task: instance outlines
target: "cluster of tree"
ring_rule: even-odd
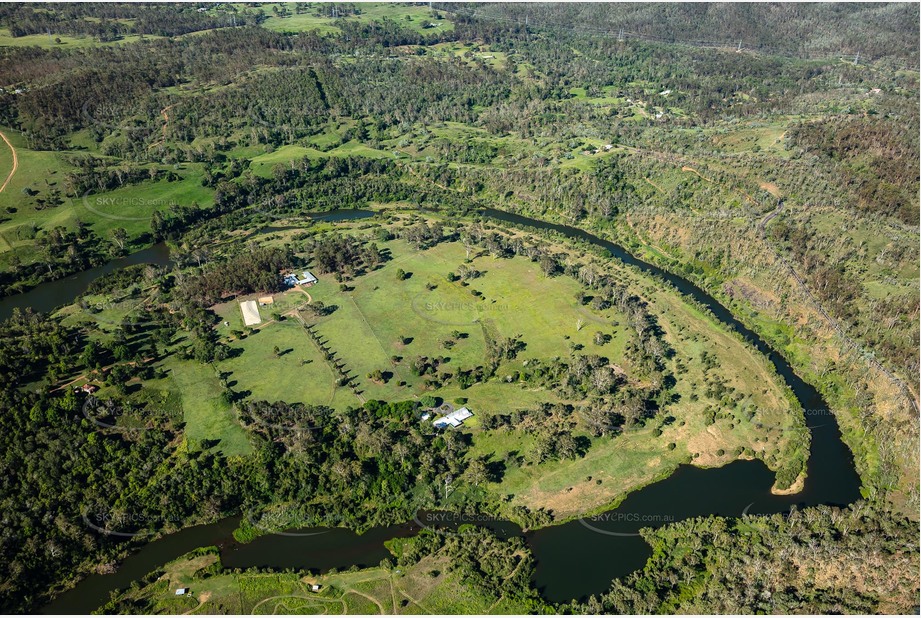
[[[258,292],[272,292],[281,290],[284,284],[280,272],[293,263],[294,257],[290,249],[254,246],[246,249],[222,261],[214,261],[205,264],[200,273],[183,279],[177,289],[180,296],[201,306],[209,306],[229,295],[237,295]]]
[[[857,284],[846,272],[845,265],[840,263],[830,264],[821,259],[819,253],[809,251],[813,234],[803,228],[781,220],[771,227],[771,237],[783,244],[803,267],[813,289],[822,300],[826,304],[833,310],[835,315],[848,319],[854,318],[859,309],[853,302],[860,292]]]
[[[381,24],[344,25],[345,33],[325,38],[314,32],[286,35],[255,27],[216,30],[198,37],[154,40],[120,48],[90,49],[79,54],[51,51],[9,52],[20,65],[0,72],[5,83],[43,86],[4,95],[5,116],[14,121],[36,143],[65,150],[65,134],[88,126],[97,140],[115,140],[137,157],[159,159],[165,147],[172,149],[200,137],[227,136],[242,128],[252,132],[258,142],[280,144],[311,133],[311,128],[326,122],[330,114],[370,120],[370,133],[359,126],[355,139],[374,139],[383,129],[404,124],[441,121],[476,122],[473,105],[488,107],[509,96],[509,75],[459,59],[435,62],[411,58],[383,61],[365,56],[375,55]],[[230,86],[179,98],[162,90],[181,82],[205,84],[217,81]],[[365,50],[346,67],[331,62],[330,58],[342,54],[354,55],[356,50]],[[242,79],[239,75],[253,66],[274,67]],[[396,27],[414,40],[422,35]],[[292,68],[292,56],[298,57],[302,68]],[[366,87],[369,82],[378,86],[370,92]],[[147,152],[155,142],[160,148]],[[219,55],[223,62],[212,62]]]
[[[174,240],[179,238],[188,227],[218,213],[212,209],[201,208],[195,201],[191,205],[179,204],[170,204],[168,208],[164,210],[156,209],[151,215],[151,233],[155,241]]]
[[[238,10],[232,7],[199,11],[197,6],[169,5],[136,5],[128,3],[111,3],[101,7],[91,3],[76,3],[65,6],[47,5],[9,5],[0,9],[0,21],[14,37],[36,34],[62,34],[93,37],[102,42],[114,41],[131,34],[141,34],[170,37],[210,29],[260,23],[264,18],[262,11]]]
[[[486,347],[485,356],[485,361],[489,375],[492,375],[504,361],[513,360],[517,357],[519,353],[524,351],[527,345],[522,339],[520,334],[510,337],[503,336],[494,329],[484,324],[483,330]]]
[[[731,520],[715,517],[697,518],[642,532],[644,538],[652,547],[652,557],[643,569],[614,582],[609,592],[591,597],[587,603],[570,605],[567,609],[578,614],[656,614],[689,613],[714,614],[876,613],[881,612],[908,613],[917,606],[918,527],[915,523],[892,513],[879,505],[860,502],[846,508],[818,507],[792,511],[789,515],[762,516]],[[805,564],[823,566],[819,568],[802,568]]]
[[[96,368],[118,358],[131,358],[120,334],[108,348],[87,342],[81,334],[44,315],[18,313],[0,325],[0,375],[6,387],[0,390],[0,447],[8,470],[0,484],[0,504],[6,517],[0,540],[2,578],[8,583],[0,593],[0,605],[8,612],[23,612],[41,602],[54,583],[70,579],[77,569],[110,563],[126,550],[117,538],[96,533],[94,527],[145,537],[150,533],[179,526],[226,498],[231,505],[236,499],[229,483],[222,489],[213,485],[217,477],[236,474],[226,465],[212,466],[211,456],[193,452],[167,464],[175,449],[176,419],[143,402],[85,400],[69,387],[57,391],[22,388],[30,382],[72,375],[76,368]],[[162,473],[165,465],[196,472],[185,476]],[[125,417],[133,417],[135,429],[123,430]],[[211,496],[203,503],[197,496]]]
[[[128,164],[124,162],[118,165],[112,166],[110,162],[101,158],[87,155],[67,157],[67,163],[76,167],[74,171],[67,173],[64,178],[64,184],[70,196],[77,197],[90,193],[99,193],[116,189],[127,185],[156,180],[162,178],[172,181],[178,180],[179,176],[174,172],[161,170],[155,167],[142,167]]]
[[[451,378],[451,374],[447,373],[438,374],[439,368],[451,359],[444,357],[436,357],[421,356],[412,358],[409,362],[410,371],[415,375],[421,377],[432,376],[430,384],[434,387]]]
[[[480,277],[483,273],[473,266],[466,264],[462,264],[457,267],[456,272],[449,272],[447,276],[448,281],[454,282],[458,280],[464,282]]]
[[[892,216],[909,225],[915,225],[919,218],[919,206],[916,188],[919,177],[917,167],[913,164],[919,149],[917,126],[917,109],[912,123],[902,118],[835,117],[795,126],[789,132],[790,144],[809,152],[815,152],[834,160],[844,163],[839,184],[856,196],[856,206],[870,214]]]
[[[437,140],[433,144],[439,154],[439,159],[443,161],[454,161],[469,164],[487,164],[492,162],[499,153],[499,148],[487,140],[476,140],[458,141],[445,139]]]
[[[34,313],[30,308],[23,312],[16,308],[10,318],[0,323],[0,380],[9,390],[39,379],[50,367],[63,371],[73,363],[81,344],[78,331],[63,326],[57,321],[43,314]]]
[[[436,433],[430,424],[420,424],[415,413],[416,402],[386,404],[375,400],[364,407],[337,412],[325,407],[283,403],[247,402],[240,406],[240,418],[246,427],[264,440],[260,449],[264,457],[270,457],[272,484],[264,502],[286,502],[307,505],[307,510],[321,512],[353,529],[363,530],[372,525],[409,520],[419,508],[437,506],[440,500],[439,485],[446,475],[461,476],[466,466],[463,457],[466,447],[464,435],[456,432]]]
[[[98,141],[114,133],[129,141],[140,142],[133,152],[143,157],[147,146],[163,137],[163,110],[176,101],[161,90],[184,82],[206,83],[212,81],[228,84],[239,79],[240,74],[254,66],[279,64],[283,51],[291,49],[291,43],[285,36],[257,27],[219,29],[199,36],[151,40],[123,46],[92,48],[80,51],[46,50],[35,48],[11,49],[3,52],[14,65],[4,62],[0,71],[4,83],[27,86],[18,96],[7,89],[0,100],[3,116],[13,119],[34,147],[67,150],[66,134],[87,127]],[[151,160],[158,160],[162,153],[150,151]],[[213,61],[216,56],[222,57],[221,63]]]
[[[608,358],[597,355],[575,355],[568,364],[568,369],[565,381],[565,387],[580,392],[596,393],[600,395],[610,394],[625,382],[625,376],[614,371]]]
[[[276,169],[275,175],[269,179],[245,173],[237,178],[229,178],[216,184],[215,209],[222,213],[248,208],[255,211],[254,215],[282,216],[310,211],[358,208],[372,201],[383,202],[408,201],[417,202],[434,198],[433,191],[421,194],[411,185],[400,180],[398,167],[393,161],[351,157],[333,157],[323,160],[302,159]],[[446,199],[448,205],[458,202],[455,197]]]
[[[419,250],[427,249],[435,246],[444,241],[453,239],[450,234],[446,234],[444,225],[440,222],[436,222],[430,225],[424,221],[413,225],[405,226],[400,229],[398,235]]]
[[[333,234],[312,238],[307,247],[313,262],[320,273],[334,273],[338,281],[348,280],[375,269],[386,260],[385,254],[381,252],[376,243],[366,243],[350,236]]]
[[[919,11],[913,6],[880,7],[868,12],[857,6],[841,10],[827,6],[802,6],[774,8],[765,6],[726,6],[718,4],[697,4],[684,6],[632,5],[609,7],[588,4],[564,5],[560,4],[532,5],[492,5],[475,11],[477,19],[473,20],[471,6],[459,3],[446,3],[438,6],[460,22],[475,21],[479,24],[503,24],[507,29],[532,34],[591,37],[617,48],[618,39],[685,43],[690,46],[735,48],[740,41],[746,50],[793,57],[835,56],[841,53],[861,51],[871,57],[891,56],[910,64],[917,64],[919,33],[907,25],[917,23]]]

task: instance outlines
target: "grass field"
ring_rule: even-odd
[[[433,17],[433,12],[426,6],[407,3],[362,3],[358,5],[360,15],[349,15],[346,19],[367,23],[387,19],[394,20],[404,27],[418,32],[429,33],[445,32],[453,30],[454,26],[444,12],[434,11],[442,17],[440,19]],[[283,32],[293,32],[313,30],[323,34],[337,32],[336,19],[319,15],[311,8],[307,14],[294,14],[292,5],[272,3],[262,5],[262,8],[269,17],[262,25],[268,29]],[[289,10],[291,14],[283,17],[274,14],[273,8]],[[425,27],[429,24],[435,24],[435,27]]]
[[[393,158],[393,153],[375,149],[353,140],[324,152],[313,148],[294,145],[283,146],[270,153],[259,154],[251,159],[252,168],[254,173],[263,177],[271,177],[275,166],[279,164],[286,164],[303,158],[316,159],[335,157],[360,156],[370,158]]]
[[[520,335],[527,347],[516,360],[499,369],[501,374],[519,368],[527,359],[548,359],[569,354],[569,343],[577,343],[618,360],[622,354],[624,331],[610,324],[619,316],[610,310],[600,314],[578,304],[574,296],[581,286],[566,277],[549,278],[527,259],[498,260],[487,256],[473,258],[471,265],[485,274],[465,286],[447,281],[446,275],[465,261],[465,248],[459,244],[443,244],[420,253],[399,239],[381,245],[392,252],[393,259],[378,270],[363,276],[353,283],[354,289],[342,291],[329,275],[308,290],[312,298],[336,309],[316,322],[316,330],[359,381],[362,398],[393,401],[413,399],[429,393],[449,401],[463,395],[480,412],[500,412],[517,406],[528,407],[541,400],[554,399],[552,394],[528,390],[517,384],[487,383],[462,391],[457,386],[431,391],[410,371],[409,360],[417,356],[448,357],[442,371],[472,368],[485,362],[485,328],[505,337]],[[339,407],[361,403],[347,388],[331,389],[331,370],[293,315],[283,322],[264,325],[259,333],[232,343],[244,353],[219,365],[222,370],[232,371],[239,388],[253,392],[253,396],[266,399],[331,404]],[[218,306],[217,313],[232,326],[218,329],[240,329],[236,303]],[[393,374],[385,383],[374,383],[365,376],[377,369]],[[599,329],[612,336],[611,341],[599,347],[591,341]],[[395,272],[400,269],[413,275],[400,282]],[[285,353],[275,359],[271,353],[276,344]],[[449,350],[443,344],[450,339],[455,343]],[[474,288],[483,294],[479,299],[471,293]],[[264,320],[268,318],[267,308],[260,308]],[[291,310],[291,303],[274,311]],[[271,363],[275,371],[266,372],[267,363]]]
[[[217,364],[220,371],[229,373],[232,388],[248,391],[251,398],[259,400],[298,402],[328,405],[359,405],[359,400],[346,390],[337,388],[334,373],[300,322],[292,317],[288,317],[282,321],[265,325],[244,339],[234,341],[229,347],[244,351],[240,355]],[[237,303],[233,302],[227,317],[235,329],[240,321]],[[264,321],[271,319],[266,307],[259,307]],[[274,352],[276,348],[280,351],[277,357]]]
[[[181,394],[185,425],[185,434],[187,439],[199,442],[205,441],[216,442],[215,446],[228,456],[249,454],[252,450],[247,434],[238,421],[232,407],[221,400],[219,396],[222,390],[219,380],[212,368],[193,361],[181,361],[171,356],[163,366],[169,371],[171,386]]]
[[[127,35],[113,41],[101,42],[90,36],[79,37],[61,34],[38,34],[14,37],[7,28],[0,28],[0,47],[20,47],[35,46],[45,48],[61,48],[66,49],[116,45],[130,43],[143,40],[161,38],[153,35]]]
[[[100,237],[108,238],[114,228],[125,228],[132,239],[150,230],[152,212],[165,210],[172,204],[211,206],[214,190],[201,185],[203,170],[200,163],[183,163],[174,170],[181,178],[173,182],[162,180],[142,182],[107,192],[75,197],[69,197],[64,177],[73,169],[57,152],[29,150],[22,134],[0,127],[17,151],[19,167],[6,188],[0,195],[0,268],[9,264],[14,252],[24,264],[39,259],[34,239],[39,230],[49,230],[57,226],[74,229],[78,221],[88,224]],[[11,154],[6,144],[0,144],[0,177],[5,180],[11,165]],[[56,190],[62,199],[59,205],[38,209],[36,200],[47,198]],[[35,192],[34,197],[25,197],[25,189]]]
[[[443,366],[448,372],[484,363],[486,342],[483,328],[492,329],[504,338],[519,335],[528,346],[515,361],[500,369],[500,375],[528,359],[545,359],[568,354],[567,345],[571,342],[598,348],[598,353],[620,358],[618,331],[609,324],[617,315],[596,315],[576,303],[575,294],[579,287],[575,281],[562,277],[551,279],[540,273],[536,265],[522,258],[501,261],[485,256],[473,258],[471,265],[485,274],[471,281],[468,287],[447,281],[446,275],[464,262],[466,252],[460,244],[444,244],[419,253],[400,240],[384,244],[395,257],[382,268],[356,280],[353,290],[343,291],[326,276],[310,290],[315,299],[338,308],[329,316],[318,321],[317,331],[360,379],[365,397],[388,400],[410,399],[427,393],[420,379],[409,371],[409,359],[419,356],[444,356],[451,359]],[[371,383],[364,376],[377,369],[394,374],[386,384]],[[614,336],[610,343],[597,347],[590,341],[598,328]],[[520,389],[514,386],[508,389],[505,408],[514,407]],[[398,269],[412,274],[407,280],[397,280]],[[448,350],[442,343],[453,338],[455,345]],[[479,299],[470,292],[475,289],[483,294]],[[398,363],[391,360],[395,356],[403,358]],[[578,330],[580,319],[586,326]],[[480,403],[471,397],[471,405]]]

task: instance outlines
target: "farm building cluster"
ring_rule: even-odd
[[[244,326],[254,326],[259,324],[263,321],[259,311],[259,306],[264,306],[273,305],[275,301],[273,295],[261,296],[256,300],[248,300],[239,302],[242,313]],[[298,286],[309,287],[315,284],[318,280],[313,274],[305,270],[299,275],[295,273],[283,274],[283,282],[289,287],[294,287]]]
[[[313,274],[305,270],[299,275],[292,273],[284,276],[284,283],[290,287],[294,287],[298,285],[309,287],[316,283],[318,280]]]

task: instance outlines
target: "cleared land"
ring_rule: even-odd
[[[174,358],[166,360],[165,367],[169,370],[171,384],[181,395],[186,439],[218,448],[228,456],[249,454],[252,450],[248,436],[238,421],[233,408],[218,397],[222,389],[218,378],[211,367],[192,361],[180,361]]]
[[[116,606],[135,607],[138,603],[154,614],[322,614],[334,615],[357,614],[444,614],[527,613],[530,609],[498,595],[487,595],[466,585],[459,573],[452,572],[447,557],[439,555],[425,557],[415,565],[397,570],[377,568],[304,578],[292,573],[250,574],[221,573],[218,556],[212,553],[201,556],[183,557],[165,566],[163,574],[154,583],[119,595]],[[186,596],[175,596],[175,590],[182,587],[190,588]],[[319,593],[311,590],[313,583],[321,586]],[[218,574],[201,577],[210,571]]]
[[[582,287],[569,277],[546,277],[536,265],[523,258],[501,260],[486,256],[474,257],[469,265],[484,273],[464,286],[445,277],[465,262],[465,248],[457,243],[447,243],[419,252],[400,239],[382,244],[394,257],[381,268],[359,278],[344,292],[330,275],[319,275],[320,281],[308,290],[313,300],[335,308],[330,315],[317,319],[304,312],[300,313],[354,376],[365,399],[406,400],[429,394],[449,400],[463,396],[477,412],[502,412],[557,398],[551,393],[539,393],[517,384],[487,383],[462,390],[453,385],[431,391],[410,369],[410,361],[418,356],[445,357],[443,371],[472,368],[485,362],[487,329],[505,338],[520,335],[527,346],[517,359],[500,367],[500,376],[522,368],[529,359],[548,359],[569,355],[569,344],[577,344],[613,358],[621,358],[625,327],[611,325],[620,317],[614,309],[598,313],[577,303],[574,295]],[[284,324],[270,324],[257,334],[233,343],[243,349],[241,356],[221,364],[232,371],[241,388],[265,395],[265,399],[310,403],[333,403],[337,408],[361,403],[348,387],[336,387],[333,395],[316,396],[329,391],[330,365],[317,355],[316,348],[292,315]],[[290,348],[292,352],[269,358],[273,371],[266,371],[270,332],[282,328],[289,334],[276,342],[282,351]],[[610,341],[600,347],[592,342],[595,333],[600,330],[612,336]],[[387,381],[372,381],[367,375],[380,369]],[[276,381],[276,369],[297,379]],[[291,312],[291,303],[272,309],[279,313]],[[408,279],[398,280],[398,269],[411,274]],[[216,310],[226,321],[229,314],[220,305]],[[280,298],[297,297],[298,292],[292,290]],[[483,293],[474,297],[472,289]]]
[[[343,16],[344,19],[366,23],[388,19],[397,20],[400,25],[419,32],[430,33],[444,32],[453,30],[454,26],[445,13],[431,10],[426,6],[400,3],[387,4],[383,3],[365,4],[356,5],[360,14]],[[309,9],[304,13],[296,14],[292,5],[283,3],[262,4],[263,9],[270,17],[261,25],[268,29],[283,32],[317,31],[321,34],[340,32],[335,18],[319,14],[316,9]],[[278,15],[274,9],[288,11],[287,15]]]
[[[8,175],[0,187],[0,192],[5,190],[18,168],[18,156],[15,148],[4,133],[0,132],[0,137],[8,147],[9,147],[12,159],[11,164],[11,169]]]
[[[262,320],[260,316],[257,303],[253,300],[244,301],[239,304],[242,312],[244,325],[247,326],[253,326],[259,324]]]
[[[785,390],[762,356],[726,332],[718,322],[671,291],[612,261],[582,255],[601,271],[614,271],[631,292],[646,300],[675,354],[668,362],[676,381],[673,392],[678,401],[645,426],[614,435],[591,437],[578,409],[585,401],[564,398],[558,391],[513,377],[533,363],[568,362],[574,353],[602,355],[632,382],[638,383],[625,348],[632,334],[627,319],[614,308],[596,310],[578,300],[587,289],[569,276],[549,276],[526,258],[497,259],[475,247],[469,249],[459,242],[446,242],[422,251],[399,239],[377,243],[390,260],[343,286],[322,272],[315,286],[272,294],[272,303],[259,307],[262,323],[246,327],[240,307],[265,295],[259,292],[214,306],[216,335],[231,349],[227,358],[210,366],[172,356],[155,364],[167,377],[143,382],[143,387],[176,394],[188,439],[233,455],[251,452],[248,436],[239,423],[234,409],[220,394],[227,388],[247,399],[330,406],[341,411],[374,399],[393,401],[418,400],[427,395],[470,408],[475,414],[459,431],[472,433],[469,457],[483,457],[505,469],[500,480],[469,487],[459,480],[456,496],[486,491],[496,497],[513,496],[505,505],[549,509],[560,519],[618,502],[625,494],[666,475],[682,462],[714,467],[742,457],[757,457],[776,470],[782,466],[802,429],[797,427]],[[526,424],[484,430],[484,420],[495,414],[528,413],[544,403],[567,403],[576,407],[574,436],[588,445],[581,457],[536,463],[531,455],[537,447],[536,432]],[[503,360],[493,379],[463,389],[451,378],[435,389],[411,369],[415,358],[443,358],[438,373],[452,373],[485,364],[488,338],[519,338],[525,345],[514,360]],[[68,323],[96,322],[98,340],[109,342],[117,326],[154,291],[138,284],[125,293],[87,297],[102,309],[94,313],[71,308],[62,311]],[[375,229],[366,223],[322,224],[315,229],[362,236]],[[463,265],[480,273],[466,282],[448,280]],[[272,232],[254,236],[253,241],[290,242],[290,236]],[[706,394],[709,381],[719,380],[728,395],[715,398]],[[311,308],[321,303],[332,311],[319,317]],[[396,215],[390,231],[399,231],[403,215]],[[189,343],[181,338],[170,346],[174,352]],[[347,385],[340,382],[340,366],[352,380]],[[604,344],[594,341],[598,332],[610,337]],[[566,244],[555,244],[553,250],[568,251]]]

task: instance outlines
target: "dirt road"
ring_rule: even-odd
[[[10,149],[12,153],[13,161],[12,169],[3,184],[0,188],[0,194],[4,191],[18,169],[18,156],[15,148],[4,133],[0,132],[0,137]]]

